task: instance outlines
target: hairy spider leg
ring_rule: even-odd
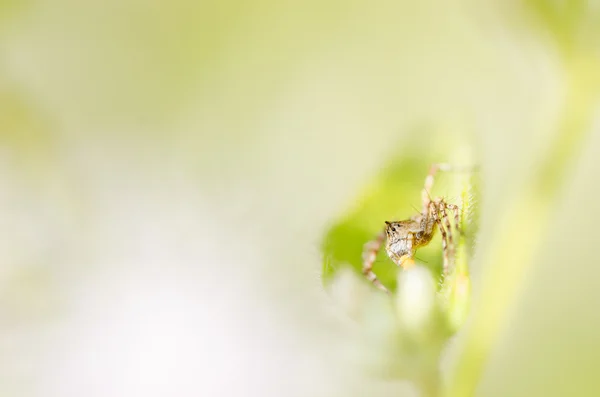
[[[439,199],[432,202],[430,193],[433,187],[435,175],[440,171],[449,171],[454,168],[448,164],[442,163],[431,164],[429,172],[425,179],[425,183],[422,192],[423,215],[427,212],[431,217],[431,208],[433,202],[435,217],[434,219],[437,224],[442,236],[443,264],[443,274],[446,276],[452,264],[450,262],[454,262],[455,248],[451,225],[445,208],[452,210],[454,214],[454,221],[456,230],[461,234],[460,223],[460,208],[455,205],[446,203],[443,199]]]
[[[424,214],[428,211],[431,200],[430,193],[433,187],[434,183],[435,176],[438,171],[447,171],[453,169],[449,164],[441,163],[431,164],[428,174],[425,179],[424,186],[422,190],[421,196],[422,200],[422,214]]]
[[[435,225],[439,216],[439,211],[437,201],[429,201],[427,211],[421,215],[421,228],[425,233],[430,234],[434,233],[435,229]]]
[[[389,290],[378,280],[376,275],[372,270],[377,254],[381,248],[385,239],[385,229],[377,235],[375,239],[368,242],[364,245],[362,257],[363,261],[363,267],[362,271],[366,278],[374,284],[379,289],[389,293]]]
[[[442,238],[442,245],[443,261],[444,277],[445,275],[446,270],[449,266],[448,244],[447,234],[439,218],[436,218],[436,223],[440,231]]]
[[[438,225],[441,231],[445,228],[446,233],[442,232],[443,246],[443,272],[444,278],[448,274],[450,267],[454,265],[455,251],[454,238],[453,240],[452,230],[448,215],[446,211],[447,205],[443,199],[440,199],[438,203],[438,207],[440,215],[440,221]],[[444,224],[442,229],[442,220]],[[444,239],[446,240],[444,243]]]
[[[462,214],[461,213],[461,207],[458,206],[453,204],[446,204],[446,208],[450,209],[454,214],[454,218],[455,228],[459,235],[462,235],[463,231],[461,227]]]

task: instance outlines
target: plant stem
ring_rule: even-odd
[[[466,334],[465,347],[448,390],[448,396],[466,397],[474,394],[485,364],[491,350],[507,323],[507,318],[515,302],[523,281],[534,260],[537,249],[545,236],[551,213],[568,173],[570,167],[588,133],[599,97],[600,81],[598,74],[600,63],[597,58],[576,59],[567,64],[567,99],[558,132],[553,144],[529,183],[507,205],[498,228],[499,234],[483,257],[486,264],[486,270],[478,297],[480,310],[474,315]]]

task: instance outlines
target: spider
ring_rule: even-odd
[[[447,164],[433,164],[426,177],[422,193],[422,209],[420,213],[406,220],[389,222],[385,220],[385,227],[373,240],[366,243],[363,249],[363,274],[378,288],[388,293],[390,292],[377,278],[372,268],[378,253],[384,241],[387,254],[395,264],[405,269],[414,266],[414,256],[417,249],[430,243],[435,233],[436,225],[442,236],[443,266],[443,275],[446,276],[454,260],[455,249],[451,226],[447,210],[453,211],[455,227],[460,234],[461,232],[459,225],[460,208],[456,205],[447,203],[443,198],[436,198],[432,200],[429,194],[434,182],[434,177],[437,172],[451,170]]]

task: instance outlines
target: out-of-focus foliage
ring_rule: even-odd
[[[543,0],[525,0],[523,3],[532,20],[532,25],[537,25],[542,32],[549,35],[556,46],[563,52],[563,56],[569,56],[581,51],[599,50],[597,40],[600,35],[600,10],[597,2],[581,0],[555,1]]]
[[[184,395],[329,396],[404,396],[397,382],[375,382],[370,375],[409,378],[434,395],[443,383],[451,396],[490,395],[598,395],[597,369],[599,322],[593,303],[600,300],[598,253],[598,99],[600,91],[600,12],[596,1],[397,1],[171,1],[109,0],[98,2],[60,0],[20,1],[0,1],[0,375],[1,396],[82,396],[94,385],[97,395]],[[381,254],[375,269],[387,285],[421,283],[421,289],[399,288],[394,301],[374,290],[359,274],[361,249],[387,219],[408,217],[418,210],[423,179],[431,161],[465,165],[481,163],[482,190],[481,225],[474,255],[459,253],[457,269],[471,280],[473,295],[468,303],[457,289],[438,286],[441,255],[439,237],[417,254],[424,264],[415,272],[401,272]],[[321,274],[346,301],[361,330],[360,344],[352,335],[356,322],[336,322],[316,275]],[[473,136],[466,140],[425,128],[414,134],[405,126],[448,119],[448,114],[466,121]],[[440,173],[433,193],[460,200],[464,188],[456,174]],[[472,315],[446,353],[448,318],[453,332],[463,323],[470,302]],[[453,145],[472,143],[472,157]],[[433,369],[444,355],[441,374]]]
[[[521,188],[503,203],[502,217],[499,221],[498,232],[490,242],[490,248],[484,252],[481,259],[488,269],[482,281],[477,310],[469,327],[466,331],[464,352],[458,363],[457,370],[450,384],[449,394],[453,396],[472,395],[476,390],[486,362],[499,336],[509,325],[510,314],[523,284],[536,261],[537,249],[554,223],[556,204],[569,180],[571,172],[594,124],[600,100],[600,55],[598,18],[600,10],[593,2],[576,1],[563,2],[543,1],[527,1],[524,8],[526,17],[533,17],[537,24],[531,31],[542,34],[535,38],[557,52],[564,79],[564,95],[556,124],[547,126],[547,150],[543,151],[532,169],[526,173],[527,178]]]

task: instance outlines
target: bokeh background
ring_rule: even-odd
[[[546,395],[599,395],[600,383],[596,371],[600,350],[600,300],[598,166],[600,151],[598,115],[600,3],[594,1],[376,2],[360,1],[103,1],[0,1],[0,289],[0,394],[4,396],[407,396],[419,393],[410,381],[380,378],[362,366],[360,331],[324,290],[321,280],[323,237],[365,192],[389,159],[444,157],[434,161],[477,161],[481,171],[480,228],[472,266],[472,317],[448,347],[442,364],[448,395],[517,396]],[[407,169],[407,181],[422,181],[421,162]],[[403,204],[419,205],[419,198],[398,197]]]

